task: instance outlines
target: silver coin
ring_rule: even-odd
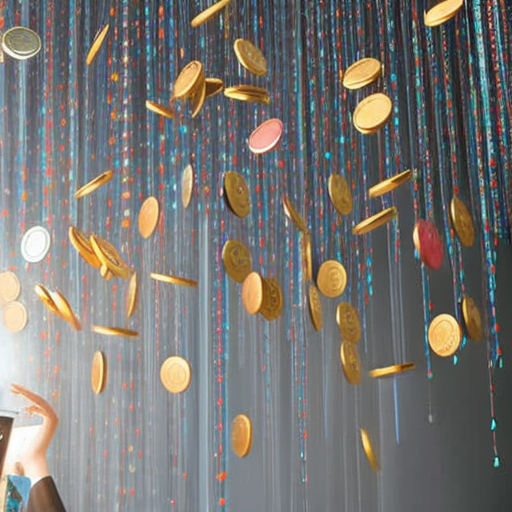
[[[38,54],[41,48],[41,40],[38,34],[29,28],[23,27],[14,27],[4,32],[2,39],[2,48],[6,54],[18,60],[22,60],[30,58]]]
[[[27,262],[33,263],[41,261],[46,255],[51,245],[51,240],[49,232],[43,226],[35,226],[26,231],[21,242],[21,251],[22,255]]]

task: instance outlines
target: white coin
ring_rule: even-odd
[[[33,263],[41,261],[46,255],[51,245],[51,240],[49,232],[43,226],[35,226],[26,231],[21,242],[21,252],[24,258],[28,262]]]
[[[25,60],[38,54],[41,48],[41,40],[38,34],[29,28],[23,27],[14,27],[4,32],[2,40],[2,48],[7,55],[19,60]]]

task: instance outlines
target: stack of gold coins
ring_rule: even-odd
[[[198,61],[190,61],[183,69],[178,76],[174,84],[173,93],[173,99],[189,99],[191,104],[192,116],[194,118],[198,115],[202,108],[206,97],[206,85],[203,65]]]
[[[0,272],[0,304],[3,310],[3,321],[4,325],[9,332],[16,333],[22,331],[26,326],[28,319],[28,315],[26,307],[22,303],[18,301],[21,293],[21,287],[20,282],[16,274],[10,271]]]

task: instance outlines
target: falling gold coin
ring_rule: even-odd
[[[204,81],[204,75],[202,63],[198,61],[191,61],[183,68],[175,82],[173,92],[173,96],[176,98],[184,98],[193,93],[201,82]]]
[[[234,45],[234,50],[238,60],[241,65],[252,73],[259,76],[263,76],[267,74],[267,62],[261,50],[248,40],[242,39],[236,39]]]
[[[139,333],[136,331],[119,327],[111,327],[96,325],[92,325],[92,331],[98,334],[106,335],[110,336],[129,337],[138,337]]]
[[[314,284],[310,284],[308,288],[309,308],[312,322],[314,327],[316,331],[320,331],[322,328],[323,319],[322,314],[321,299],[318,290]]]
[[[173,356],[166,359],[161,366],[160,374],[160,378],[163,385],[170,393],[177,394],[181,393],[187,390],[191,381],[191,373],[192,373],[190,365],[184,358],[177,356]]]
[[[231,0],[220,0],[209,7],[192,19],[191,24],[192,27],[197,27],[203,24],[212,18],[231,2]]]
[[[80,322],[73,311],[67,300],[64,296],[60,291],[56,290],[57,291],[51,292],[51,297],[53,301],[59,312],[59,316],[60,316],[65,320],[72,326],[74,330],[79,331],[83,329]]]
[[[336,315],[336,320],[340,329],[342,338],[345,341],[349,343],[359,343],[361,336],[361,326],[359,316],[356,309],[351,306],[348,302],[342,302],[337,306]]]
[[[73,226],[69,226],[68,235],[70,241],[72,245],[79,254],[88,264],[94,268],[100,268],[102,264],[94,252],[94,251],[89,240],[83,232]]]
[[[252,264],[251,255],[249,250],[246,245],[239,241],[233,240],[228,240],[224,245],[222,252],[222,258],[225,270],[230,277],[237,282],[242,283],[252,270]]]
[[[236,100],[240,101],[251,102],[259,102],[268,105],[270,104],[270,94],[268,90],[264,88],[259,87],[250,85],[239,85],[225,88],[224,93],[225,97]]]
[[[115,276],[123,279],[127,279],[132,275],[129,267],[123,260],[114,246],[104,239],[91,233],[89,239],[93,251],[103,265]],[[104,268],[103,272],[106,279],[108,274]]]
[[[146,239],[150,237],[154,232],[158,224],[160,211],[158,200],[154,197],[150,195],[143,203],[140,209],[138,219],[138,226],[141,236]]]
[[[23,330],[27,324],[28,318],[27,310],[23,304],[17,301],[13,301],[6,305],[3,312],[3,321],[5,326],[7,330],[13,333],[17,333]]]
[[[430,27],[439,26],[455,16],[462,7],[465,1],[461,0],[445,0],[433,6],[428,12],[424,13],[424,21],[425,25]]]
[[[259,312],[263,303],[264,291],[264,287],[265,285],[263,279],[258,272],[252,271],[245,279],[242,286],[242,302],[246,310],[249,314],[253,315]]]
[[[462,335],[460,325],[454,317],[448,314],[440,314],[433,319],[430,324],[428,330],[428,339],[430,347],[434,353],[441,357],[448,357],[453,355],[459,347]]]
[[[77,190],[73,196],[77,199],[83,197],[90,194],[112,180],[113,176],[113,170],[109,170],[98,176]]]
[[[181,178],[181,198],[183,207],[186,209],[189,207],[192,197],[193,193],[194,177],[194,172],[191,164],[188,164],[183,171]]]
[[[281,314],[283,306],[283,301],[281,288],[278,281],[274,278],[263,278],[266,284],[263,290],[264,292],[264,296],[260,313],[267,321],[272,321],[278,318]]]
[[[98,33],[95,38],[89,51],[86,57],[86,64],[89,65],[91,64],[99,51],[108,32],[109,28],[109,24],[106,24]]]
[[[327,297],[334,298],[339,296],[344,292],[347,281],[347,277],[345,269],[340,262],[333,260],[326,260],[319,268],[317,276],[317,286],[321,293]]]
[[[199,84],[194,92],[192,93],[191,98],[192,118],[195,118],[200,112],[204,104],[206,96],[206,85],[204,80],[204,76],[202,76]]]
[[[39,284],[34,287],[34,290],[39,299],[40,299],[50,312],[58,316],[62,316],[58,308],[55,303],[51,294],[44,286]]]
[[[472,246],[474,242],[475,232],[472,218],[464,203],[456,196],[454,196],[451,201],[450,206],[450,214],[453,225],[460,241],[463,246],[470,247]]]
[[[155,273],[151,273],[150,276],[153,279],[161,282],[183,286],[193,287],[197,287],[197,281],[181,277],[164,274]]]
[[[241,218],[246,217],[250,212],[250,196],[247,184],[243,176],[237,172],[231,171],[227,171],[224,176],[224,189],[227,203],[234,214]]]
[[[21,291],[21,287],[20,282],[17,276],[13,272],[9,271],[4,272],[0,273],[0,302],[4,303],[8,303],[17,300],[19,296]]]
[[[155,102],[148,100],[146,100],[145,105],[147,109],[157,114],[167,118],[172,119],[174,118],[174,112],[171,110]]]
[[[373,471],[377,472],[379,469],[379,465],[367,432],[365,429],[361,428],[360,430],[362,445],[365,452],[367,458]]]
[[[134,272],[130,280],[127,293],[126,306],[127,318],[130,318],[134,313],[137,306],[138,297],[137,274],[138,273]]]
[[[311,240],[309,233],[304,233],[303,238],[304,262],[305,260],[306,276],[307,280],[310,281],[313,279],[313,258]]]
[[[356,385],[360,383],[361,379],[361,365],[358,350],[356,345],[345,341],[342,341],[340,348],[340,356],[343,372],[347,381],[351,384]]]
[[[373,378],[383,378],[403,373],[414,370],[416,367],[414,363],[410,362],[403,363],[374,369],[369,371],[369,375]]]
[[[365,98],[357,105],[353,115],[353,124],[358,131],[364,134],[369,134],[374,133],[381,129],[388,121],[391,115],[392,109],[392,103],[389,97],[382,93],[375,93]]]
[[[474,341],[481,341],[483,337],[483,331],[481,317],[480,312],[477,306],[472,298],[468,296],[465,296],[462,303],[462,310],[464,321],[469,338]]]
[[[288,197],[284,194],[282,194],[283,205],[285,214],[295,225],[301,232],[307,233],[308,229],[305,222],[299,213],[295,209],[292,205]]]
[[[369,189],[369,193],[370,197],[377,197],[392,191],[410,180],[412,176],[412,170],[407,170],[384,180],[377,184],[373,186]]]
[[[248,455],[250,451],[252,443],[252,423],[249,417],[244,414],[239,414],[232,420],[231,440],[231,444],[233,451],[238,457],[242,458]]]
[[[328,190],[331,201],[338,212],[343,215],[347,215],[352,212],[353,204],[350,188],[346,180],[341,175],[333,174],[329,177],[328,186]]]
[[[207,99],[214,96],[222,91],[224,87],[224,84],[222,80],[218,78],[205,78],[206,94],[206,99]]]
[[[360,235],[365,234],[389,222],[395,218],[397,214],[397,211],[395,207],[390,207],[362,221],[358,225],[354,226],[352,231],[354,235]]]
[[[106,380],[106,358],[104,353],[100,351],[96,351],[94,354],[91,369],[91,385],[92,389],[95,394],[101,394],[105,388]]]
[[[376,58],[364,58],[357,61],[347,68],[343,80],[343,86],[349,89],[360,89],[372,83],[380,77],[382,72],[382,65]]]

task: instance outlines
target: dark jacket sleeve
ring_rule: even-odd
[[[31,488],[28,503],[27,512],[65,512],[65,507],[59,495],[57,488],[53,479],[50,475],[40,480]]]

